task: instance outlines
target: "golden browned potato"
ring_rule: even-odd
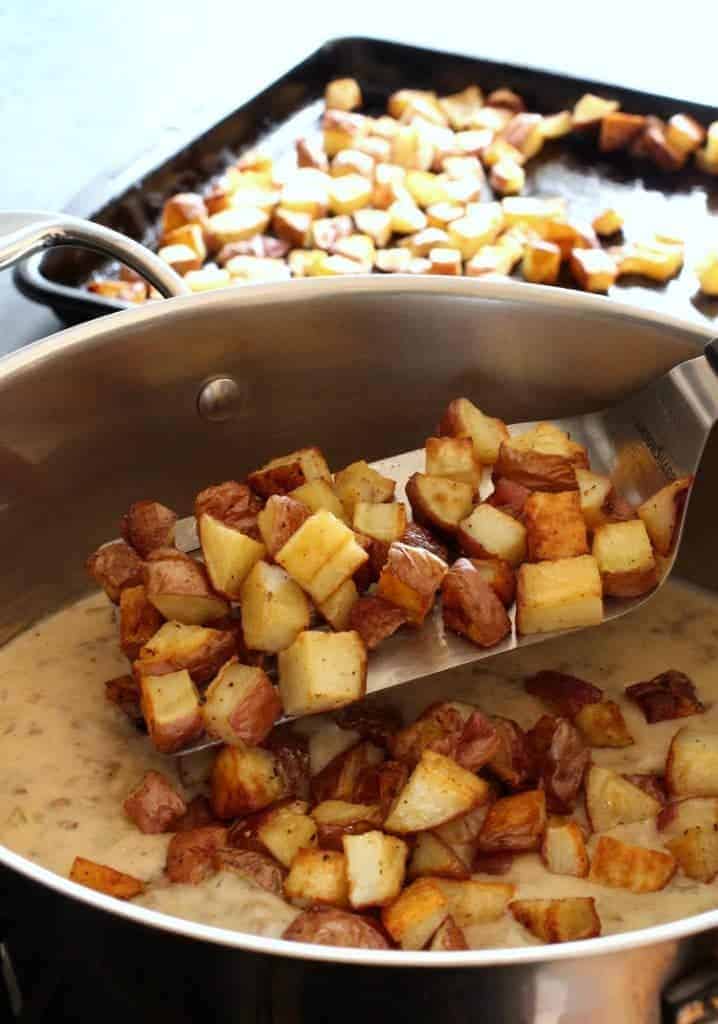
[[[643,522],[656,552],[660,555],[666,556],[670,554],[674,546],[681,523],[684,508],[694,477],[685,477],[674,481],[661,489],[638,508],[638,515]]]
[[[252,569],[267,553],[264,544],[233,527],[204,512],[199,518],[198,527],[200,542],[208,575],[216,591],[231,600],[239,600],[242,585]]]
[[[204,728],[198,692],[187,669],[156,676],[140,674],[141,707],[151,740],[154,746],[163,753],[172,753],[186,746],[203,733]]]
[[[464,881],[437,878],[436,881],[449,903],[449,911],[458,926],[462,928],[498,920],[505,912],[508,904],[515,894],[516,888],[513,884],[505,883],[482,882],[471,879]]]
[[[618,233],[622,229],[624,222],[623,215],[613,208],[607,208],[595,217],[592,222],[592,226],[596,233],[601,236],[609,236]]]
[[[285,898],[295,906],[306,908],[321,906],[332,906],[340,909],[349,907],[349,894],[346,856],[341,852],[304,848],[297,851],[284,884]]]
[[[333,909],[324,908],[310,910],[298,915],[281,936],[286,940],[334,946],[373,949],[386,949],[390,948],[386,939],[374,922],[359,915]]]
[[[696,270],[701,291],[705,294],[711,296],[718,296],[718,250],[713,250],[706,253],[697,265]]]
[[[410,272],[412,261],[412,254],[408,248],[397,247],[393,247],[377,251],[375,269],[384,273],[406,273]]]
[[[463,950],[468,950],[469,947],[462,929],[457,926],[451,915],[448,915],[433,937],[429,948],[433,951],[444,952]]]
[[[475,490],[475,485],[440,476],[435,477],[427,474],[414,473],[406,483],[406,494],[413,511],[414,520],[420,524],[435,528],[443,533],[455,533],[460,523],[471,512]]]
[[[484,852],[515,851],[536,850],[540,848],[541,841],[546,825],[546,799],[543,790],[530,790],[518,794],[501,798],[491,805],[482,826],[478,841],[479,849]]]
[[[247,481],[250,487],[259,494],[267,498],[274,494],[287,494],[309,480],[323,479],[331,482],[331,475],[324,456],[318,448],[306,448],[272,460],[248,476]]]
[[[370,202],[373,190],[373,184],[371,178],[355,173],[350,173],[337,177],[332,178],[328,190],[328,204],[333,215],[350,214],[367,206]]]
[[[361,106],[363,101],[359,83],[353,78],[332,79],[325,88],[325,102],[327,107],[345,111],[351,111]]]
[[[442,247],[435,247],[430,250],[429,255],[429,264],[428,273],[434,274],[453,276],[459,276],[462,272],[462,260],[460,250]]]
[[[221,670],[206,692],[202,712],[205,728],[208,734],[229,744],[238,745],[245,743],[252,746],[259,744],[265,739],[282,712],[282,706],[277,692],[261,668],[239,664],[236,659],[231,659]]]
[[[707,828],[694,827],[666,842],[666,847],[675,858],[679,866],[687,877],[706,883],[712,882],[718,873],[718,827]]]
[[[594,534],[592,553],[597,562],[601,576],[604,594],[621,597],[639,596],[653,589],[658,583],[657,567],[648,533],[642,519],[636,519],[630,521],[604,524],[597,527]]]
[[[338,153],[332,160],[330,173],[334,178],[350,174],[356,174],[368,179],[373,178],[375,161],[370,155],[358,149],[346,149]]]
[[[571,112],[568,110],[563,110],[552,115],[544,116],[541,121],[540,130],[544,139],[556,139],[561,138],[567,135],[572,131],[573,125]]]
[[[354,211],[353,215],[357,230],[371,238],[377,247],[384,248],[388,243],[392,232],[390,215],[386,210],[366,208]]]
[[[561,492],[534,492],[528,496],[524,506],[523,519],[526,529],[528,560],[537,562],[576,557],[588,553],[588,545],[586,525],[581,512],[580,497],[576,490]]]
[[[458,543],[467,554],[479,558],[496,558],[504,560],[514,567],[520,564],[526,557],[526,527],[513,516],[485,502],[478,505],[459,525],[457,536]]]
[[[600,124],[599,149],[603,152],[609,152],[628,148],[631,144],[644,130],[646,123],[646,118],[641,115],[630,114],[617,111],[613,111],[602,117]]]
[[[514,602],[516,587],[516,577],[511,565],[506,561],[499,558],[477,559],[470,559],[473,567],[488,584],[505,607],[509,607]]]
[[[317,827],[315,821],[308,815],[308,804],[302,801],[290,801],[289,804],[277,806],[261,814],[257,829],[257,837],[272,857],[288,869],[301,849],[314,849],[318,844]]]
[[[497,203],[474,203],[466,210],[466,215],[450,221],[446,227],[449,237],[449,243],[451,247],[460,251],[463,260],[469,260],[485,245],[494,243],[504,226],[504,215],[501,205]]]
[[[606,293],[615,282],[618,272],[615,260],[608,252],[595,248],[577,248],[572,250],[569,262],[571,272],[578,285],[584,290],[597,293]]]
[[[232,629],[217,629],[194,625],[185,625],[178,622],[166,622],[159,628],[140,650],[134,669],[137,675],[161,675],[187,668],[195,683],[202,685],[212,679],[220,668],[236,651],[236,636]]]
[[[418,834],[413,848],[407,876],[411,879],[419,877],[444,877],[462,880],[469,878],[469,871],[466,864],[448,844],[433,832],[427,831]]]
[[[257,523],[262,540],[270,557],[275,558],[277,554],[295,532],[310,517],[310,512],[303,502],[285,495],[272,495],[268,500],[266,506],[259,513],[257,517]]]
[[[207,221],[208,211],[204,201],[200,195],[195,193],[178,193],[165,202],[162,213],[162,229],[165,234],[186,224],[197,223],[203,224]]]
[[[471,484],[476,491],[481,479],[482,466],[475,452],[472,439],[468,437],[459,437],[443,436],[427,438],[425,446],[426,460],[426,475],[436,477],[445,477],[451,480]]]
[[[268,749],[231,746],[226,746],[221,749],[214,762],[211,779],[211,804],[214,812],[219,819],[230,819],[263,809],[289,795],[289,783],[275,754]]]
[[[600,836],[594,852],[588,878],[592,883],[618,888],[625,888],[635,893],[643,893],[659,891],[667,885],[676,870],[676,861],[672,855],[655,850],[627,844],[608,836]]]
[[[374,503],[389,502],[393,500],[396,485],[394,481],[375,470],[361,459],[335,474],[334,486],[348,516],[352,518],[355,504],[359,501]]]
[[[192,223],[183,225],[164,235],[161,240],[163,246],[180,245],[185,245],[195,253],[199,260],[200,267],[207,257],[207,248],[202,223]]]
[[[557,818],[548,821],[541,845],[541,856],[547,868],[551,873],[576,877],[586,877],[589,869],[589,860],[582,831],[576,821]]]
[[[323,172],[328,171],[329,164],[327,156],[320,140],[309,138],[300,138],[295,142],[298,166],[313,168]]]
[[[119,603],[122,590],[126,587],[137,587],[143,583],[143,562],[132,547],[123,540],[119,540],[103,545],[86,560],[86,571],[106,593],[113,603]]]
[[[310,813],[315,823],[319,845],[324,849],[344,850],[342,843],[343,837],[360,835],[381,828],[384,816],[381,806],[377,804],[355,803],[343,800],[327,799],[316,805]]]
[[[561,250],[555,243],[537,239],[529,239],[525,247],[522,264],[522,272],[525,279],[531,283],[553,284],[557,281],[561,263]]]
[[[467,437],[472,440],[476,457],[480,463],[490,465],[496,462],[502,442],[508,439],[509,435],[506,425],[502,420],[487,416],[469,400],[465,398],[458,398],[451,402],[441,421],[440,434],[460,438]]]
[[[215,860],[219,850],[226,846],[227,838],[227,829],[220,825],[209,825],[203,827],[176,833],[170,841],[167,851],[166,874],[170,882],[197,885],[217,871]]]
[[[605,99],[594,94],[587,93],[580,98],[573,108],[572,119],[574,129],[582,129],[601,122],[606,116],[618,111],[620,105],[618,101]]]
[[[427,749],[422,752],[420,761],[396,799],[385,822],[385,830],[402,834],[431,829],[465,813],[489,798],[489,787],[486,781],[463,768],[450,758]]]
[[[325,509],[321,509],[306,520],[276,554],[276,560],[310,595],[319,605],[326,600],[368,560],[367,552],[357,543],[354,533],[340,520]]]
[[[633,744],[634,740],[628,728],[620,708],[614,701],[606,701],[584,705],[577,714],[574,721],[586,742],[592,747],[622,748]]]
[[[354,909],[362,909],[372,906],[385,906],[395,900],[400,894],[404,880],[408,847],[404,841],[374,829],[359,835],[344,835],[342,840],[347,869],[349,902]]]
[[[332,633],[304,630],[291,646],[279,652],[279,688],[285,713],[291,715],[314,713],[339,707],[361,698],[366,691],[367,653],[361,637],[354,631]]]
[[[552,943],[581,940],[596,937],[601,934],[601,921],[596,911],[594,898],[586,897],[572,897],[560,899],[525,899],[513,901],[509,906],[510,911],[516,920],[535,936],[545,942]]]
[[[420,625],[432,607],[435,595],[447,570],[446,563],[427,550],[409,546],[400,542],[395,542],[390,546],[386,562],[381,572],[377,590],[377,595],[402,609],[408,621],[416,625]]]
[[[438,98],[438,104],[452,128],[458,132],[471,127],[475,116],[483,105],[483,97],[478,85],[469,85],[461,92]]]
[[[490,585],[469,559],[461,558],[456,561],[444,577],[441,586],[443,619],[447,628],[466,637],[480,647],[490,647],[504,639],[511,631],[511,622],[503,604]]]
[[[333,109],[329,109],[325,112],[322,122],[324,149],[328,156],[332,157],[343,149],[355,148],[358,140],[369,135],[371,126],[369,120],[361,114]]]
[[[402,949],[413,950],[422,949],[441,925],[448,915],[448,901],[435,879],[421,878],[409,885],[391,905],[382,909],[382,923],[392,938]]]
[[[312,224],[312,215],[307,212],[286,209],[279,207],[273,212],[272,223],[272,230],[280,238],[286,241],[291,245],[298,248],[307,247],[311,244],[312,236],[311,232]],[[231,265],[227,264],[228,268],[231,272]]]
[[[609,477],[593,473],[589,470],[581,468],[575,468],[575,478],[578,485],[581,511],[588,529],[593,530],[606,521],[606,513],[605,508],[614,487]]]
[[[522,634],[544,632],[599,624],[603,617],[602,586],[597,563],[591,555],[584,555],[576,557],[541,563],[524,563],[518,570],[516,623],[518,632]]]
[[[660,802],[644,790],[616,772],[599,765],[591,765],[585,781],[587,815],[594,831],[603,832],[622,824],[629,824],[656,816],[661,810]]]
[[[176,273],[183,275],[190,271],[195,271],[201,268],[203,261],[194,249],[187,245],[183,244],[171,244],[160,247],[157,253],[158,257],[166,262]]]
[[[160,557],[145,563],[143,575],[145,589],[148,599],[166,619],[189,625],[200,625],[225,616],[229,610],[228,603],[213,590],[206,568],[188,556],[168,550],[168,557]],[[237,532],[237,536],[250,541],[246,536]]]
[[[318,610],[335,631],[340,632],[355,628],[349,624],[353,605],[359,600],[359,592],[354,579],[348,579],[332,594],[327,599],[317,606]]]
[[[110,867],[77,856],[73,862],[69,876],[70,880],[102,893],[121,899],[131,899],[144,891],[144,883],[136,878],[118,871]]]
[[[699,828],[703,830],[713,830],[718,824],[718,798],[691,797],[672,801],[665,806],[659,815],[656,823],[658,830],[668,837],[679,836],[693,828]]]
[[[707,730],[689,727],[684,727],[676,732],[670,746],[667,759],[665,776],[668,790],[673,795],[679,797],[718,797],[718,735]]]
[[[267,855],[254,850],[237,849],[230,847],[220,847],[214,855],[213,866],[216,871],[229,871],[267,891],[279,897],[283,895],[284,880],[287,875],[280,864]]]
[[[245,642],[250,649],[274,653],[289,647],[303,630],[309,627],[311,619],[311,604],[301,588],[280,566],[258,560],[245,578],[240,589],[240,596],[242,612],[242,626]]]
[[[575,467],[588,468],[588,456],[583,447],[571,441],[566,433],[551,423],[541,423],[521,435],[512,437],[501,443],[495,468],[495,477],[503,477],[523,485],[530,490],[551,491],[577,490]]]
[[[133,504],[121,520],[120,528],[123,537],[138,553],[142,558],[146,558],[151,552],[159,548],[172,546],[174,542],[174,532],[177,516],[172,510],[156,501],[141,501]]]
[[[631,147],[631,155],[648,158],[664,171],[677,171],[685,164],[689,152],[672,144],[669,138],[666,124],[656,117],[648,117],[642,131],[634,140]]]
[[[348,627],[358,632],[368,650],[373,650],[385,639],[393,634],[402,625],[407,621],[407,615],[403,609],[377,595],[370,595],[359,598],[352,606],[349,614]]]
[[[353,522],[354,530],[366,536],[389,544],[400,539],[404,534],[407,524],[406,510],[403,503],[374,503],[359,501],[354,505]]]
[[[619,276],[630,274],[637,274],[662,283],[674,277],[682,268],[684,260],[684,246],[682,240],[656,236],[651,240],[634,243],[613,249],[610,254],[616,261]]]
[[[511,196],[520,194],[525,185],[526,179],[525,171],[519,162],[510,155],[504,155],[497,160],[490,169],[489,181],[495,192],[502,196]],[[549,280],[544,280],[544,283],[554,283]]]
[[[186,813],[187,809],[185,802],[172,786],[165,776],[153,770],[145,773],[141,782],[129,794],[122,805],[126,814],[137,826],[140,831],[146,834],[156,834],[175,830],[176,820]]]

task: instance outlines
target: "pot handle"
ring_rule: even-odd
[[[180,276],[155,254],[139,243],[113,230],[96,223],[69,215],[30,211],[6,212],[0,210],[0,271],[36,253],[55,246],[80,246],[120,261],[141,275],[164,297],[187,294],[189,290]]]

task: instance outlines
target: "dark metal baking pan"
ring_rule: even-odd
[[[155,151],[111,178],[101,177],[84,189],[68,208],[71,213],[98,221],[152,246],[155,241],[157,221],[164,200],[177,191],[205,188],[240,152],[260,140],[277,161],[293,159],[295,138],[318,130],[325,84],[333,77],[352,76],[360,80],[368,112],[381,112],[390,93],[401,87],[432,88],[441,93],[455,92],[476,81],[485,91],[508,85],[523,95],[529,109],[546,114],[570,107],[587,91],[618,99],[624,110],[667,117],[676,112],[688,112],[705,125],[718,118],[718,108],[537,70],[369,38],[343,38],[327,42],[308,58],[201,135],[186,139],[173,153]],[[528,167],[526,194],[567,196],[572,215],[589,219],[605,206],[617,206],[626,212],[627,237],[645,237],[657,231],[679,235],[686,240],[686,269],[666,285],[653,285],[643,279],[626,277],[612,290],[626,300],[690,319],[718,318],[718,301],[699,294],[692,266],[718,236],[718,180],[689,166],[674,174],[659,172],[622,154],[601,154],[591,141],[571,136],[546,145]],[[110,269],[91,253],[70,248],[56,250],[26,262],[16,270],[16,283],[27,297],[50,306],[65,324],[75,323],[122,308],[124,304],[86,292],[84,285],[97,271]]]

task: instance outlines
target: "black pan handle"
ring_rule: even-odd
[[[9,212],[0,211],[0,271],[38,252],[57,246],[80,246],[122,262],[142,276],[165,298],[189,293],[182,279],[159,257],[137,242],[99,224],[68,215],[31,211]]]

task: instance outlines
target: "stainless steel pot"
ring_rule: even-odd
[[[435,421],[449,398],[465,393],[509,421],[559,416],[603,406],[703,348],[711,331],[646,313],[605,298],[550,288],[464,279],[373,276],[260,285],[153,303],[70,329],[13,354],[0,361],[0,509],[0,641],[88,590],[82,566],[86,553],[113,533],[118,509],[146,492],[187,513],[192,495],[209,480],[238,475],[268,457],[303,442],[321,445],[334,465],[416,447],[417,425]],[[641,931],[560,946],[434,954],[338,949],[295,944],[197,924],[119,902],[76,885],[1,847],[0,863],[74,899],[147,926],[256,953],[357,965],[420,967],[508,967],[501,984],[482,972],[480,988],[502,991],[514,1014],[494,1020],[530,1021],[545,1003],[544,1021],[654,1020],[655,992],[676,964],[692,954],[691,937],[718,926],[718,910]],[[717,556],[713,538],[718,449],[710,443],[691,507],[678,571],[697,584],[715,586]],[[48,230],[26,222],[10,247],[0,248],[0,267],[47,242]],[[182,290],[155,258],[133,252],[132,261],[166,291]],[[93,233],[93,244],[106,245],[108,240]],[[112,255],[124,255],[113,237]],[[54,223],[54,238],[66,238]],[[549,1002],[562,1011],[551,1017]]]

